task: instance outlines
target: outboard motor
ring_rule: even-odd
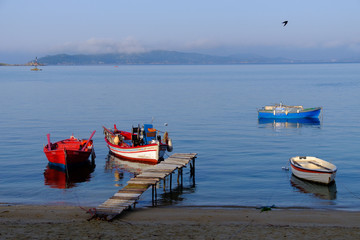
[[[131,141],[132,139],[133,146],[137,146],[140,145],[140,125],[137,126],[139,127],[132,127],[132,134],[131,139],[132,137]]]

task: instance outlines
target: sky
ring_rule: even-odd
[[[96,0],[39,0],[35,1],[25,0],[0,0],[0,63],[25,63],[37,57],[64,53],[71,54],[120,53],[131,53],[155,50],[167,50],[203,53],[217,55],[248,54],[270,57],[283,57],[299,59],[334,58],[332,59],[360,56],[360,0],[220,0]],[[289,23],[284,27],[282,23],[286,19]]]

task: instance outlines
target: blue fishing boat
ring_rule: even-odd
[[[258,118],[265,118],[280,119],[301,118],[318,118],[322,108],[320,107],[307,108],[303,108],[303,106],[294,106],[284,105],[281,103],[279,104],[272,105],[270,106],[266,106],[258,110]]]

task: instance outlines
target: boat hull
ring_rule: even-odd
[[[313,157],[294,157],[289,159],[292,172],[296,177],[309,181],[325,184],[329,184],[335,180],[337,170],[336,166],[330,163],[320,159]],[[315,166],[320,166],[319,165],[326,166],[321,168]]]
[[[318,118],[321,111],[321,107],[316,107],[318,108],[312,108],[301,110],[294,112],[288,112],[284,110],[266,110],[262,109],[258,111],[258,118],[263,118],[282,119],[286,119],[305,118]]]
[[[87,163],[88,160],[90,155],[91,155],[91,151],[86,152],[78,150],[66,150],[66,154],[63,149],[59,150],[54,150],[48,151],[44,149],[45,154],[50,164],[56,167],[62,168],[71,167],[75,167],[80,166]]]
[[[110,143],[106,137],[105,136],[105,141],[108,147],[110,152],[116,156],[127,160],[144,162],[151,163],[156,163],[161,159],[162,159],[164,155],[168,145],[160,144],[161,143],[144,145],[133,147],[124,147]]]

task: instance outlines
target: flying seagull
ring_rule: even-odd
[[[281,23],[285,24],[282,26],[286,26],[288,22],[289,21],[285,21]]]

